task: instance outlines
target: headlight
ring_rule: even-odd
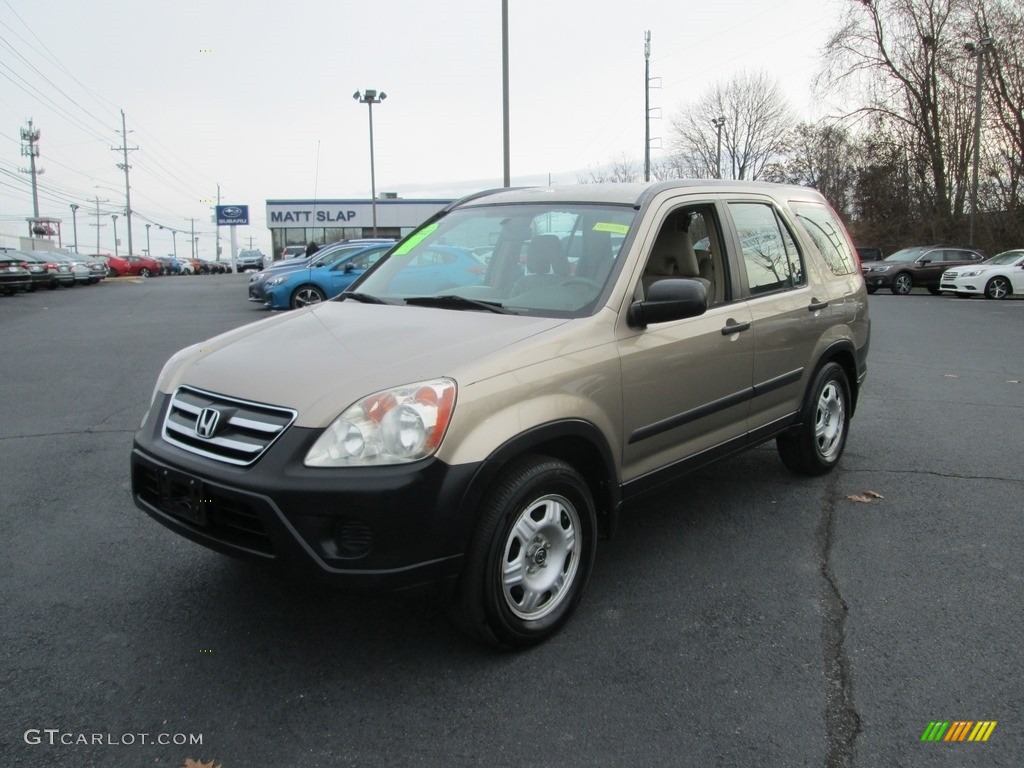
[[[265,274],[262,272],[255,272],[250,278],[250,282],[254,282],[265,277]]]
[[[324,432],[306,455],[304,462],[307,466],[320,467],[382,465],[405,463],[429,457],[435,453],[444,436],[454,408],[457,386],[452,379],[443,378],[408,385],[379,392],[362,399],[345,410]]]
[[[872,267],[872,271],[879,272],[885,272],[891,270],[891,265],[887,265],[883,266],[878,266]]]
[[[959,273],[961,277],[971,277],[978,276],[982,272],[976,269],[974,270],[970,270]]]
[[[279,276],[267,281],[266,286],[270,287],[282,284],[284,282],[288,279],[287,275],[283,276]]]

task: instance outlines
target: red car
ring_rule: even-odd
[[[160,265],[156,260],[142,256],[127,256],[123,257],[105,256],[109,275],[113,277],[128,276],[137,276],[148,277],[160,274]]]

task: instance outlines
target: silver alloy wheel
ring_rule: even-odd
[[[571,594],[579,564],[577,535],[581,528],[580,518],[574,505],[563,495],[551,494],[537,499],[526,505],[510,530],[504,544],[501,565],[502,592],[508,609],[522,620],[538,620],[550,614]]]
[[[913,284],[912,278],[907,274],[899,274],[894,280],[893,284],[894,288],[893,292],[899,295],[906,295],[911,292]]]
[[[845,421],[843,394],[839,384],[835,381],[830,381],[822,390],[816,407],[815,418],[815,440],[819,454],[824,461],[831,461],[841,446]]]
[[[987,285],[985,290],[985,294],[988,298],[995,299],[1003,299],[1011,292],[1009,282],[1006,278],[998,276],[991,279]]]
[[[299,289],[295,294],[294,299],[294,307],[299,308],[323,302],[323,295],[315,288],[309,287]]]

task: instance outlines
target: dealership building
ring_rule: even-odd
[[[441,199],[400,199],[386,192],[373,206],[372,200],[266,200],[266,221],[272,235],[273,253],[277,254],[284,246],[305,244],[314,241],[319,245],[346,239],[372,237],[388,237],[399,238],[409,233],[425,220],[452,201]],[[376,210],[376,236],[374,232],[374,206]]]

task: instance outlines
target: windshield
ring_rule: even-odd
[[[413,233],[355,285],[351,290],[399,303],[405,300],[439,296],[456,296],[478,302],[487,302],[511,312],[557,317],[576,317],[592,313],[617,260],[636,213],[630,206],[553,203],[546,205],[531,204],[463,207]],[[430,306],[452,309],[481,309],[471,302],[429,302]]]
[[[1024,257],[1024,251],[1020,250],[1015,250],[1002,253],[992,257],[982,263],[989,265],[1008,265],[1013,264],[1020,259]]]
[[[923,247],[910,247],[898,251],[885,258],[884,261],[889,262],[910,262],[914,261],[922,255],[927,249]]]

